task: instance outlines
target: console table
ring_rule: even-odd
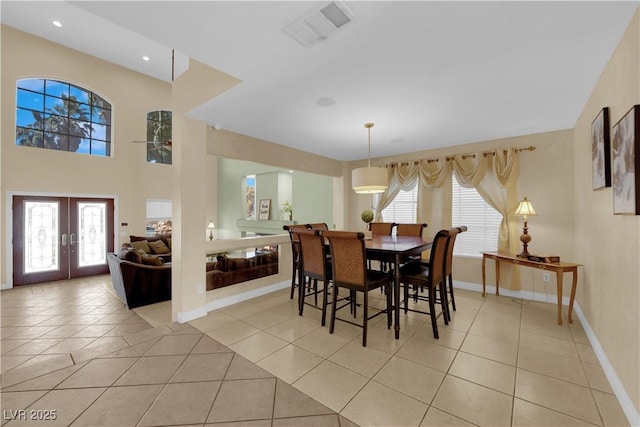
[[[486,283],[486,260],[491,259],[495,261],[496,267],[496,295],[499,295],[500,269],[498,264],[502,262],[522,266],[545,270],[556,273],[557,289],[557,300],[558,308],[557,321],[558,325],[562,325],[562,299],[563,273],[568,272],[573,273],[573,277],[571,293],[568,312],[568,322],[573,323],[572,317],[573,305],[575,297],[577,282],[577,270],[580,264],[569,263],[565,262],[551,263],[547,263],[532,261],[526,258],[520,258],[515,255],[499,252],[483,252],[482,267],[482,283],[483,289],[482,296],[485,297]]]

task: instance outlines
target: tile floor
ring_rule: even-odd
[[[2,292],[2,408],[59,409],[56,423],[34,425],[149,426],[167,425],[268,426],[338,425],[385,426],[627,426],[627,422],[579,322],[561,326],[555,325],[555,305],[491,296],[483,299],[478,293],[456,290],[457,309],[448,327],[439,319],[440,339],[435,341],[425,315],[413,313],[402,315],[401,338],[396,341],[383,316],[374,320],[368,335],[368,348],[361,347],[361,329],[338,321],[334,335],[320,325],[320,311],[307,306],[301,318],[286,289],[213,312],[186,325],[167,323],[169,304],[153,305],[134,312],[127,310],[104,289],[110,285],[108,275],[76,283],[40,285]],[[372,305],[385,304],[378,290],[371,293]],[[33,425],[5,419],[3,425]]]

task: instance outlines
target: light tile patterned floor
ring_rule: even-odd
[[[170,323],[170,304],[164,303],[129,311],[107,289],[111,286],[109,276],[22,287],[2,292],[1,332],[2,364],[2,387],[0,394],[3,426],[117,426],[285,426],[318,425],[350,427],[354,424],[190,325]],[[288,342],[258,330],[254,352],[245,344],[239,346],[255,358]],[[212,318],[215,326],[234,318],[212,313],[211,319],[193,322],[205,327]],[[275,313],[258,314],[264,318],[287,320],[286,316]],[[33,417],[48,417],[39,421]]]
[[[2,292],[2,409],[25,408],[58,409],[58,422],[46,425],[101,426],[215,425],[220,426],[344,426],[349,425],[376,426],[626,426],[627,422],[580,324],[556,326],[554,305],[493,296],[483,299],[478,293],[456,290],[457,309],[448,327],[439,320],[440,340],[435,340],[426,316],[413,313],[401,316],[401,338],[396,341],[382,317],[375,319],[368,332],[368,347],[362,349],[360,328],[338,321],[334,335],[320,325],[320,311],[307,306],[300,318],[287,289],[216,311],[187,325],[166,324],[171,305],[164,303],[137,310],[138,314],[126,309],[104,288],[111,285],[107,276],[83,280],[26,287]],[[383,304],[378,290],[371,293],[372,304]],[[12,421],[2,420],[3,425],[45,425]]]

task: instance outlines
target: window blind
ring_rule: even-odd
[[[502,220],[502,215],[485,202],[474,188],[467,188],[460,186],[454,174],[452,178],[452,226],[466,225],[469,229],[457,237],[453,252],[458,255],[473,255],[478,256],[482,251],[497,251],[499,227]]]
[[[411,191],[405,191],[401,190],[394,199],[382,212],[383,219],[385,222],[406,223],[417,223],[417,184]]]

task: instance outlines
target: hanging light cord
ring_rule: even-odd
[[[370,161],[371,157],[371,140],[370,136],[371,128],[375,125],[372,123],[367,123],[363,126],[368,129],[368,167],[371,167]]]

